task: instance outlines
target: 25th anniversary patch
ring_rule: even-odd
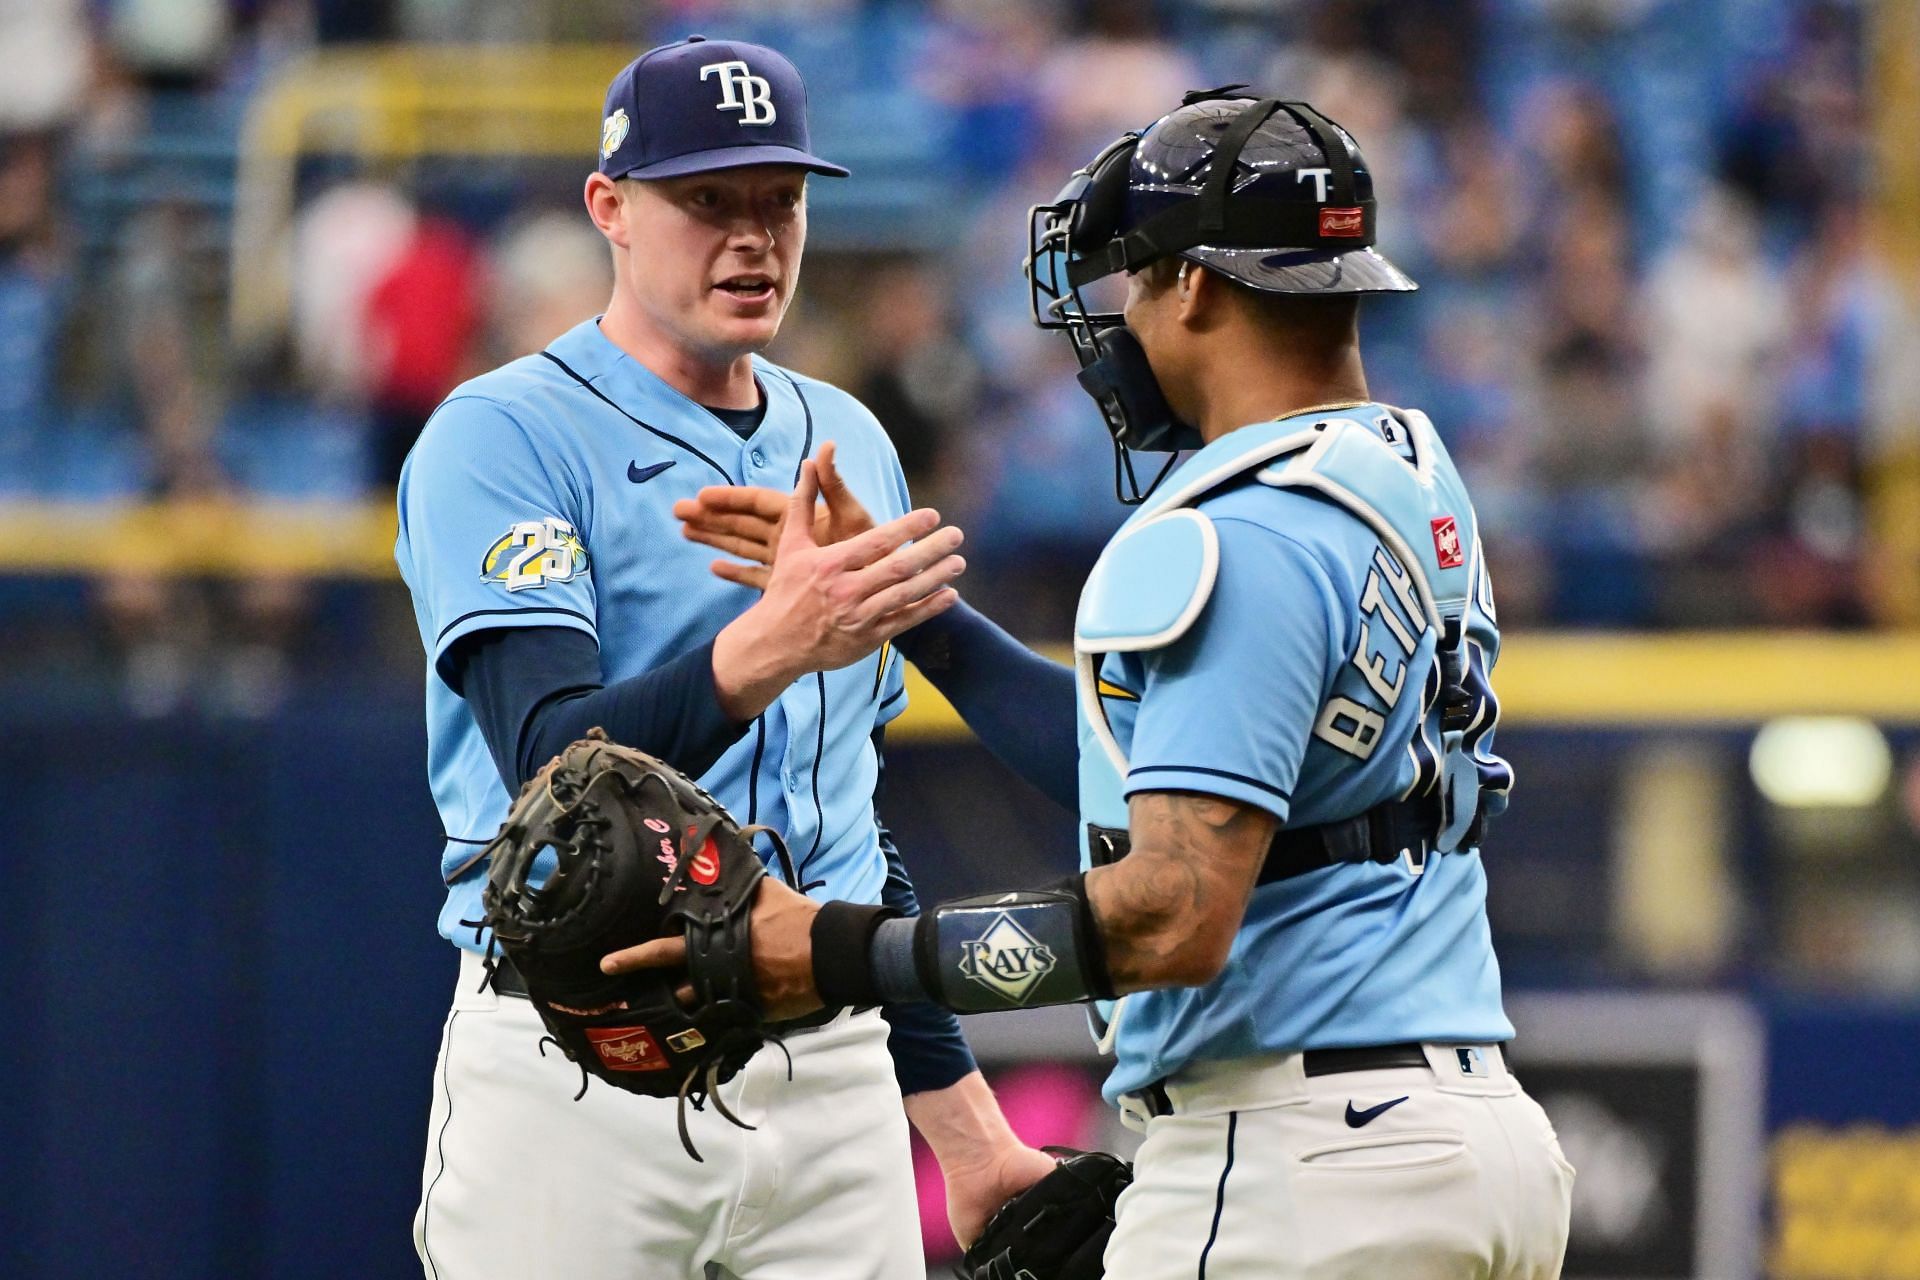
[[[480,577],[500,582],[509,593],[542,588],[551,583],[564,583],[588,572],[590,558],[572,524],[554,517],[515,523],[508,531],[489,546],[482,559]]]

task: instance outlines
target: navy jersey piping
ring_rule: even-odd
[[[464,622],[476,617],[498,615],[510,615],[559,614],[576,618],[588,624],[588,628],[596,628],[594,619],[578,611],[556,606],[544,606],[528,608],[501,608],[474,610],[457,617],[442,628],[436,637],[436,645],[447,636],[449,632]]]
[[[811,795],[816,811],[816,831],[808,854],[800,861],[798,872],[803,880],[805,871],[818,852],[824,828],[824,811],[820,793],[820,773],[825,744],[825,729],[828,713],[824,673],[816,672],[816,685],[819,702],[819,717],[816,736],[816,750],[811,769]],[[814,429],[810,405],[796,380],[777,366],[772,366],[794,391],[802,407],[804,422],[803,444],[792,481],[797,487],[804,462],[811,453]],[[805,892],[804,886],[795,886]]]
[[[793,483],[798,484],[801,465],[811,452],[814,428],[810,405],[796,380],[783,369],[776,366],[767,366],[782,377],[793,390],[802,407],[804,420],[804,431],[803,444],[800,453],[800,462],[796,464]]]
[[[749,799],[748,826],[757,823],[757,802],[758,778],[766,742],[766,727],[764,714],[755,717],[756,735],[756,742],[749,774]]]
[[[1195,773],[1238,781],[1273,795],[1283,801],[1290,801],[1290,792],[1254,778],[1231,771],[1192,765],[1152,765],[1132,769],[1127,776],[1130,780],[1142,774],[1162,772]]]
[[[539,354],[550,361],[591,394],[643,429],[699,458],[713,469],[729,484],[739,483],[725,468],[690,443],[644,422],[619,405],[550,351],[543,351]]]
[[[820,708],[816,737],[816,750],[811,772],[811,792],[816,811],[816,832],[807,856],[801,860],[799,870],[803,873],[818,852],[824,828],[824,812],[820,794],[820,777],[821,761],[825,747],[825,729],[827,717],[825,673],[815,672]]]

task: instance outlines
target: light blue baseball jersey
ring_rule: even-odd
[[[1312,431],[1316,418],[1304,417],[1235,431],[1184,462],[1167,481],[1167,493],[1212,474],[1192,505],[1212,528],[1207,547],[1189,531],[1177,531],[1213,584],[1174,641],[1102,653],[1098,638],[1077,637],[1076,646],[1098,665],[1097,704],[1128,767],[1100,799],[1105,761],[1083,725],[1083,815],[1089,823],[1125,826],[1124,795],[1161,790],[1205,792],[1260,807],[1294,828],[1345,819],[1396,797],[1435,793],[1449,752],[1441,721],[1436,627],[1403,560],[1372,526],[1327,493],[1272,484],[1273,442]],[[1485,910],[1485,878],[1479,851],[1471,850],[1388,864],[1344,863],[1256,888],[1222,975],[1204,987],[1142,992],[1121,1002],[1108,1035],[1119,1060],[1104,1090],[1110,1099],[1160,1080],[1194,1060],[1413,1041],[1489,1042],[1510,1039]],[[1400,512],[1396,523],[1433,542],[1423,558],[1461,579],[1457,615],[1465,622],[1465,688],[1473,697],[1472,726],[1449,741],[1478,783],[1480,809],[1490,815],[1504,808],[1512,771],[1491,749],[1497,707],[1486,679],[1500,642],[1489,585],[1470,516],[1451,463],[1422,418],[1428,450],[1423,474],[1446,479],[1436,511]],[[1382,444],[1414,471],[1413,437],[1406,418],[1373,405],[1339,411],[1343,431],[1372,433],[1375,442],[1345,441],[1392,470]],[[1252,447],[1255,458],[1242,469],[1235,455]],[[1126,592],[1125,577],[1104,587]]]
[[[448,837],[440,862],[444,879],[494,836],[510,806],[509,796],[467,703],[442,676],[442,660],[460,637],[493,627],[569,626],[596,638],[605,683],[636,676],[710,640],[758,596],[710,573],[711,550],[683,538],[671,504],[711,484],[793,486],[802,461],[828,439],[837,442],[836,466],[880,522],[908,511],[905,479],[885,431],[856,399],[836,388],[755,358],[754,373],[768,408],[747,440],[624,353],[590,319],[561,336],[544,352],[516,360],[458,387],[436,411],[407,459],[400,481],[396,560],[411,591],[428,665],[426,683],[430,784]],[[844,669],[804,677],[788,688],[698,781],[744,823],[766,823],[784,834],[804,883],[819,883],[819,897],[877,902],[887,873],[871,804],[878,766],[870,735],[907,705],[900,657],[888,647]],[[476,867],[450,884],[439,931],[466,949],[480,948],[475,930],[458,922],[479,918],[484,869]]]

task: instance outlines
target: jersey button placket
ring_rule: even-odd
[[[755,469],[764,469],[767,461],[764,451],[757,447],[749,452],[749,461]]]

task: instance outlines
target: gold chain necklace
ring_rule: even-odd
[[[1278,421],[1293,417],[1322,412],[1360,407],[1373,402],[1369,400],[1349,400],[1351,401],[1333,402],[1305,406],[1274,415],[1272,420]]]

